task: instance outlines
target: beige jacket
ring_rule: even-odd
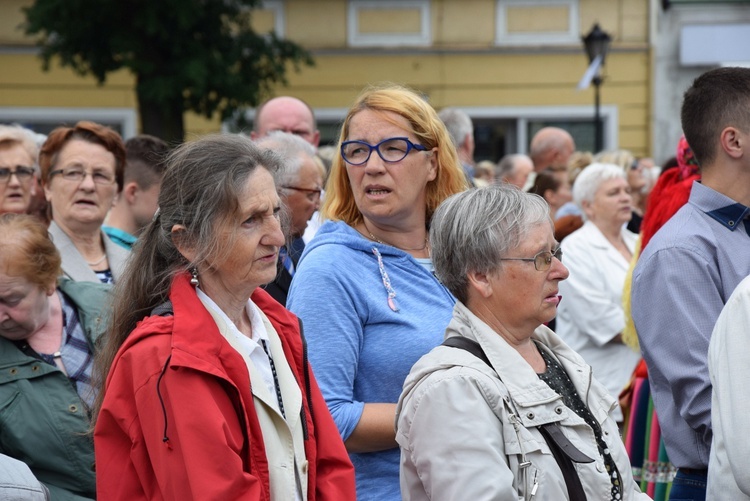
[[[266,455],[268,462],[272,501],[290,501],[308,499],[307,489],[308,485],[308,465],[304,445],[304,426],[301,415],[302,399],[301,391],[286,359],[278,334],[264,313],[259,311],[269,339],[271,354],[274,360],[285,409],[286,419],[280,414],[276,395],[271,393],[263,382],[263,376],[248,357],[244,356],[245,350],[239,346],[228,332],[226,321],[213,308],[207,308],[216,323],[219,330],[227,340],[245,359],[249,371],[255,410],[261,427]]]
[[[439,346],[420,359],[407,377],[397,409],[397,440],[401,448],[401,492],[404,500],[514,500],[568,500],[564,477],[536,425],[558,422],[568,439],[583,453],[596,460],[592,463],[575,465],[588,499],[607,500],[611,498],[611,483],[598,450],[592,430],[578,415],[564,405],[561,397],[540,380],[529,364],[497,334],[458,301],[445,337],[462,336],[479,342],[492,364],[492,369],[473,355],[461,349]],[[592,378],[591,368],[547,327],[539,326],[533,336],[558,359],[598,422],[624,482],[623,501],[648,499],[633,480],[629,461],[612,415],[617,405],[604,387]],[[520,467],[524,461],[531,462],[528,467]]]
[[[71,239],[53,220],[49,227],[48,232],[61,255],[63,275],[75,281],[100,282],[95,272],[91,270]],[[102,238],[113,278],[115,283],[122,277],[127,259],[131,255],[129,251],[111,241],[105,233],[101,231]]]

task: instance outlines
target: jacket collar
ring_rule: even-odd
[[[87,265],[85,260],[69,236],[53,220],[49,226],[48,231],[60,253],[62,258],[62,265],[64,274],[76,281],[100,282],[98,276]],[[124,265],[129,256],[130,252],[111,241],[104,232],[100,231],[112,275],[115,282],[119,280]]]
[[[447,335],[450,336],[452,331],[459,335],[475,340],[480,344],[495,370],[511,395],[514,401],[523,407],[549,403],[560,398],[548,385],[539,379],[537,375],[523,357],[484,322],[473,313],[461,302],[457,302],[454,311],[454,318],[449,325]]]
[[[446,336],[459,335],[477,341],[482,347],[496,372],[509,392],[510,397],[518,408],[520,418],[524,426],[532,426],[560,420],[564,415],[552,410],[558,407],[555,403],[563,401],[561,397],[545,383],[538,376],[522,356],[484,322],[475,315],[461,302],[457,302],[454,311],[454,317],[447,329]],[[540,325],[531,336],[544,349],[559,361],[571,379],[583,401],[588,404],[595,417],[601,422],[614,406],[616,402],[601,385],[592,381],[592,369],[578,354],[570,348],[552,331],[544,325]],[[599,398],[587,399],[590,390],[594,391]]]

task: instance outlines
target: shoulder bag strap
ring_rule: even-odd
[[[563,475],[568,492],[569,501],[586,501],[586,495],[579,477],[575,468],[574,462],[585,463],[590,463],[594,461],[574,446],[556,424],[548,423],[537,427],[545,440]],[[463,337],[457,336],[445,339],[442,345],[465,350],[483,361],[492,368],[491,363],[478,342]]]

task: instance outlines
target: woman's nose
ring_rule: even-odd
[[[551,269],[551,277],[554,279],[563,280],[567,279],[569,275],[569,271],[565,265],[556,257],[553,257]]]
[[[268,228],[267,233],[262,242],[265,245],[280,247],[286,244],[284,233],[283,233],[280,220],[275,217],[270,219],[272,219],[271,226]]]

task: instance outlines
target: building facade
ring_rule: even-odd
[[[665,9],[658,0],[269,0],[253,16],[258,31],[274,30],[310,50],[317,64],[289,74],[289,86],[277,88],[277,93],[298,96],[314,108],[325,142],[335,142],[339,122],[358,93],[367,85],[382,82],[401,82],[421,92],[436,109],[451,105],[466,110],[474,120],[478,159],[496,160],[505,153],[526,152],[531,135],[543,125],[560,125],[573,133],[581,150],[593,149],[594,89],[576,89],[589,64],[580,38],[597,22],[613,39],[603,72],[604,82],[601,88],[601,110],[605,148],[628,148],[639,156],[667,157],[656,143],[669,143],[680,120],[655,97],[666,86],[679,96],[669,75],[655,68],[656,57],[672,57],[654,48],[663,37],[657,34],[657,23],[667,23],[665,16],[685,8],[679,5]],[[0,97],[0,122],[17,121],[46,132],[61,122],[91,119],[112,125],[128,137],[140,131],[133,78],[126,70],[111,75],[104,86],[54,65],[44,73],[33,40],[22,34],[22,8],[33,0],[5,0],[0,3]],[[187,114],[186,125],[189,135],[234,128],[231,124]],[[687,75],[678,82],[685,87],[690,84]]]

